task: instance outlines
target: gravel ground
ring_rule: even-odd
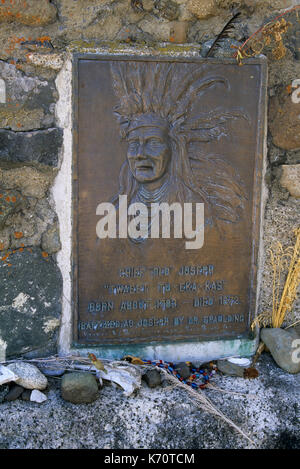
[[[161,449],[242,448],[293,449],[300,448],[300,415],[299,406],[300,374],[294,375],[288,374],[277,367],[270,355],[264,353],[257,365],[259,377],[251,380],[217,374],[210,382],[221,390],[204,389],[203,394],[250,437],[255,446],[220,419],[200,409],[185,390],[163,386],[153,389],[148,388],[145,382],[135,396],[125,397],[122,390],[108,384],[100,391],[98,400],[93,403],[76,405],[65,401],[60,397],[60,379],[49,378],[49,386],[46,392],[48,399],[44,404],[38,404],[19,400],[0,404],[0,449],[95,449],[99,448],[112,449]]]

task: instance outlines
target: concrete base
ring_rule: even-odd
[[[99,358],[113,360],[117,360],[126,355],[131,355],[150,360],[161,360],[171,362],[192,361],[195,365],[222,358],[237,357],[249,357],[255,354],[258,343],[258,339],[248,339],[242,338],[239,339],[198,342],[160,343],[112,346],[98,346],[94,347],[78,346],[71,348],[70,353],[85,356],[89,353],[93,353]]]

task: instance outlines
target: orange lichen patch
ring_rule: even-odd
[[[14,204],[15,203],[17,199],[15,198],[17,197],[13,196],[12,195],[11,200]]]
[[[18,249],[19,252],[23,252],[24,248],[22,247]]]
[[[24,237],[23,232],[15,232],[14,235],[16,239],[19,239],[23,237],[23,235]]]
[[[9,267],[12,267],[12,264],[5,264]]]
[[[0,198],[4,197],[3,196],[3,194],[0,194]]]
[[[4,243],[1,242],[0,245],[0,252],[2,249],[3,251],[5,247]]]
[[[10,197],[8,196],[5,198],[6,202],[10,202]]]
[[[48,257],[48,253],[43,251],[42,254],[43,257],[46,258]]]
[[[25,246],[23,242],[22,244],[21,242],[20,247],[24,248],[24,246]]]
[[[287,84],[286,89],[287,94],[291,94],[292,92],[292,85],[288,85]]]

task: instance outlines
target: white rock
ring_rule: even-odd
[[[34,389],[43,390],[47,387],[48,383],[47,379],[40,371],[37,367],[31,364],[19,361],[21,362],[16,362],[8,365],[7,367],[14,373],[19,377],[15,381],[16,383],[22,386],[26,389]]]
[[[15,380],[18,379],[18,376],[9,369],[8,368],[1,365],[0,366],[0,385],[2,385]]]
[[[36,389],[34,389],[31,393],[30,397],[30,401],[38,403],[42,403],[46,401],[47,400],[47,396],[43,393]]]
[[[228,358],[227,361],[234,364],[245,367],[250,367],[252,361],[247,358],[241,358],[231,357],[233,358]]]
[[[104,364],[106,372],[99,370],[97,370],[96,374],[98,378],[110,381],[117,384],[123,388],[125,396],[129,396],[137,389],[141,388],[141,378],[142,374],[141,370],[137,367],[126,363],[117,361],[109,364]]]

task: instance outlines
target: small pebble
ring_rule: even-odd
[[[13,401],[19,398],[20,397],[24,390],[25,389],[21,386],[17,385],[13,385],[9,391],[5,398],[6,401]]]
[[[38,390],[34,389],[35,390],[32,390],[30,397],[30,401],[32,402],[41,403],[45,402],[47,400],[47,396],[43,393]]]

